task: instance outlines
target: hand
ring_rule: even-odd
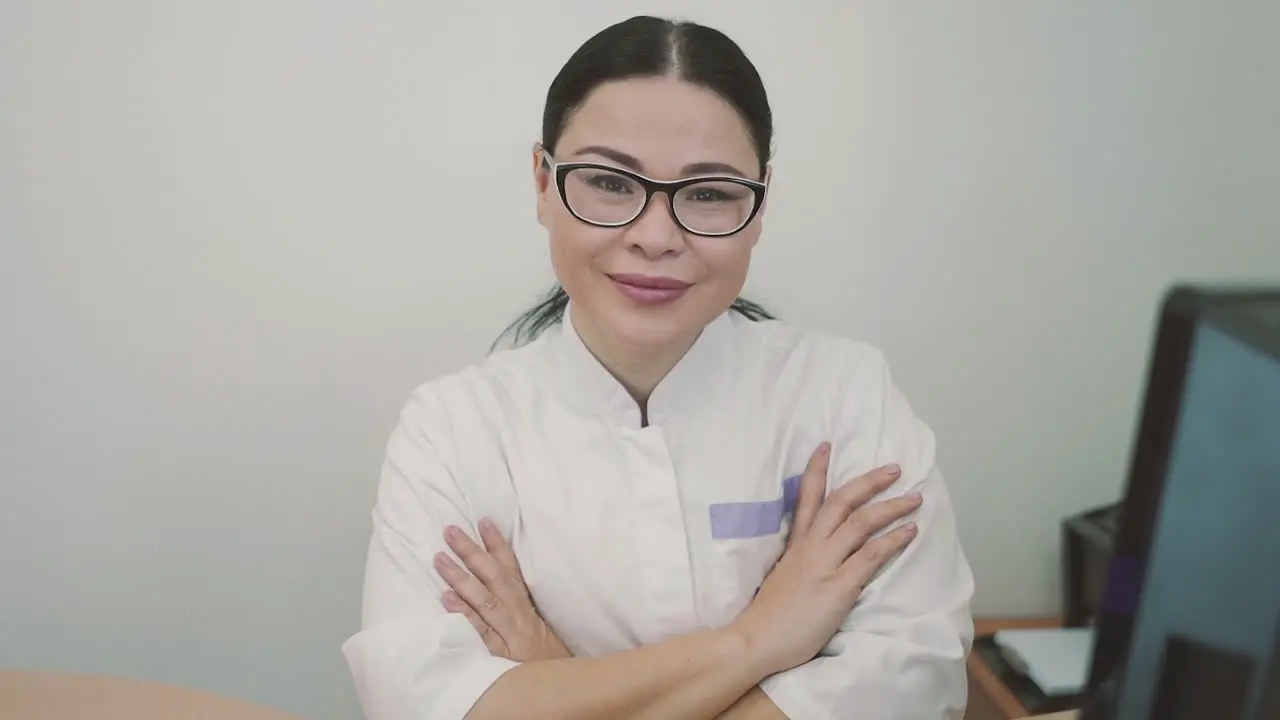
[[[514,553],[495,525],[487,519],[481,519],[479,527],[483,548],[460,529],[452,526],[445,530],[445,540],[466,566],[465,570],[444,552],[436,555],[436,568],[450,588],[443,594],[442,603],[448,611],[464,615],[480,635],[491,654],[519,662],[525,662],[573,657],[570,652],[553,632],[536,610]]]
[[[920,507],[918,494],[870,504],[870,500],[895,482],[901,472],[895,465],[871,471],[835,491],[823,502],[831,447],[825,443],[814,453],[802,478],[794,518],[786,550],[760,588],[755,598],[734,622],[751,647],[773,672],[780,672],[808,662],[831,639],[875,574],[914,538],[916,530],[913,522],[871,540],[872,535]]]

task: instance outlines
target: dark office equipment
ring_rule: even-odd
[[[1092,624],[1100,608],[1121,508],[1120,503],[1093,509],[1066,519],[1063,523],[1063,538],[1062,549],[1064,626],[1080,627]]]
[[[1280,720],[1280,507],[1280,288],[1250,291],[1178,287],[1164,299],[1149,373],[1146,397],[1096,625],[1097,631],[1083,720]]]

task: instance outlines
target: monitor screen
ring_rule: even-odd
[[[1101,616],[1090,681],[1093,699],[1084,716],[1088,719],[1211,718],[1218,720],[1280,720],[1274,710],[1280,631],[1280,420],[1280,293],[1243,296],[1174,295],[1166,304],[1152,362],[1144,409]]]
[[[1280,415],[1280,361],[1212,326],[1200,325],[1194,339],[1182,406],[1166,475],[1164,492],[1124,679],[1118,702],[1118,718],[1217,718],[1222,720],[1255,719],[1271,668],[1274,639],[1280,623]]]

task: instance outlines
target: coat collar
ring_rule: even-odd
[[[630,428],[641,428],[641,408],[623,386],[600,362],[585,345],[573,324],[573,306],[571,302],[563,319],[550,339],[550,358],[562,395],[579,411]],[[703,329],[692,346],[655,388],[648,401],[647,413],[649,426],[659,426],[706,399],[721,378],[728,374],[727,363],[732,360],[732,320],[726,311]]]

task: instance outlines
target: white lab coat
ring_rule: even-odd
[[[439,599],[446,586],[433,568],[433,554],[444,550],[442,528],[456,523],[474,536],[479,518],[491,517],[511,540],[538,610],[575,655],[601,655],[728,623],[745,607],[784,549],[797,477],[820,442],[833,442],[829,489],[890,461],[902,465],[902,478],[884,497],[920,490],[925,501],[915,517],[920,532],[907,550],[874,581],[819,657],[798,668],[767,678],[761,687],[791,719],[927,720],[961,717],[966,701],[965,659],[972,642],[971,571],[959,543],[951,503],[935,461],[935,439],[895,387],[881,352],[863,344],[727,314],[714,321],[650,396],[646,428],[636,403],[585,347],[568,320],[522,348],[496,353],[477,366],[428,382],[413,393],[389,442],[376,504],[366,578],[362,629],[342,646],[366,714],[372,720],[460,720],[489,686],[516,663],[492,656],[464,617],[445,613]]]

